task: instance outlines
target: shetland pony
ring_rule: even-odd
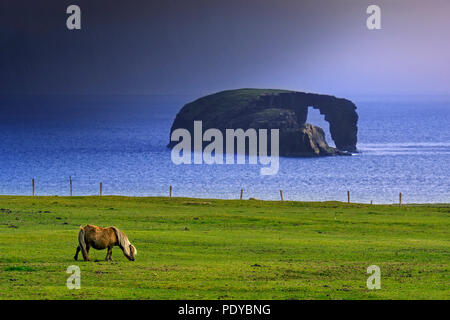
[[[83,227],[81,225],[78,237],[78,245],[74,259],[78,261],[78,253],[81,251],[85,261],[89,261],[89,251],[91,247],[98,250],[108,249],[105,261],[112,261],[112,247],[119,246],[127,259],[134,261],[138,250],[134,247],[130,242],[125,234],[115,227],[104,228],[92,225],[87,225]]]

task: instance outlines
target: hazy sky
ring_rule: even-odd
[[[227,89],[245,87],[283,88],[334,94],[344,96],[350,94],[421,94],[450,93],[450,0],[309,0],[200,0],[116,0],[38,0],[0,0],[0,93],[199,94],[204,94]],[[66,27],[66,7],[71,4],[78,4],[82,11],[82,31],[69,31]],[[382,11],[382,30],[369,31],[366,26],[368,4],[378,4]]]

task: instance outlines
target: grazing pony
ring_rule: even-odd
[[[81,250],[85,262],[90,260],[88,255],[90,247],[99,250],[108,249],[105,261],[112,261],[112,247],[119,246],[122,250],[126,258],[134,262],[137,251],[135,247],[130,242],[125,234],[115,227],[104,228],[92,225],[87,225],[83,227],[81,225],[78,237],[79,246],[78,245],[74,259],[78,261],[78,255]]]

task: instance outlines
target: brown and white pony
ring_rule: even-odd
[[[78,244],[74,258],[77,261],[79,252],[81,251],[85,261],[89,261],[89,251],[91,247],[98,250],[108,249],[105,261],[112,261],[111,254],[112,256],[112,247],[119,246],[122,250],[126,258],[134,262],[137,251],[135,247],[130,242],[125,234],[115,227],[104,228],[92,225],[87,225],[83,227],[81,225],[78,237],[79,246]]]

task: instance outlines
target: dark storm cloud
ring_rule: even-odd
[[[419,93],[450,92],[450,67],[448,63],[450,49],[447,39],[450,23],[446,16],[450,9],[449,1],[437,0],[427,2],[412,0],[385,1],[318,0],[302,1],[248,0],[216,1],[212,0],[154,1],[134,0],[122,1],[88,0],[77,1],[45,0],[36,1],[2,0],[0,5],[1,41],[0,64],[0,93],[203,93],[237,87],[275,87],[334,93],[373,93],[396,92]],[[368,31],[365,25],[367,5],[376,3],[382,7],[382,30]],[[71,4],[78,4],[82,11],[82,31],[70,31],[66,29],[66,7]]]

